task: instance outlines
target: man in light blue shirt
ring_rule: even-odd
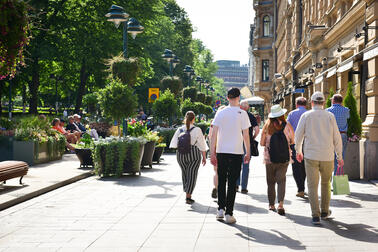
[[[298,197],[304,197],[305,184],[306,174],[305,169],[304,162],[301,163],[296,160],[296,155],[295,146],[294,144],[290,146],[290,147],[292,151],[292,159],[295,163],[292,163],[293,176],[297,185],[298,191],[299,192],[295,195]],[[297,99],[296,97],[296,109],[290,112],[287,118],[287,120],[292,126],[295,132],[296,129],[300,118],[301,118],[302,114],[306,112],[307,110],[306,108],[307,102],[306,98],[302,97],[298,97]]]
[[[347,136],[348,124],[347,120],[348,120],[350,116],[350,112],[349,108],[342,106],[343,99],[342,95],[338,94],[335,94],[332,98],[332,106],[326,109],[328,111],[334,114],[341,136],[342,140],[342,147],[343,145],[342,155],[344,160],[346,146],[348,141]],[[335,157],[335,161],[334,174],[336,174],[337,168],[337,161]]]

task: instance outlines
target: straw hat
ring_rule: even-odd
[[[283,109],[278,103],[277,105],[273,105],[271,108],[271,111],[268,116],[270,118],[275,118],[279,117],[283,115],[287,112],[287,109]]]

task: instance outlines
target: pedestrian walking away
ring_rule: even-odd
[[[275,205],[276,197],[276,185],[277,183],[278,205],[277,211],[281,215],[285,215],[284,202],[286,187],[286,174],[290,159],[290,145],[294,143],[294,131],[291,125],[285,121],[285,117],[286,109],[282,109],[280,105],[273,105],[269,114],[268,119],[262,130],[261,142],[261,146],[264,146],[264,162],[266,166],[266,171],[267,189],[269,205],[269,210],[276,211]]]
[[[297,159],[300,163],[304,159],[307,178],[308,192],[312,215],[312,222],[315,226],[320,224],[320,218],[325,219],[329,217],[331,213],[329,208],[331,195],[330,184],[333,169],[334,155],[336,151],[337,160],[339,166],[343,166],[344,162],[342,158],[342,142],[336,120],[333,114],[323,109],[325,99],[323,93],[316,91],[311,97],[312,110],[305,112],[300,119],[295,134],[295,146],[297,154]],[[321,180],[321,206],[319,207],[318,191],[319,175]],[[303,141],[306,144],[303,146]]]
[[[292,166],[293,176],[297,186],[297,192],[296,196],[299,197],[303,198],[305,195],[305,182],[306,176],[304,162],[299,163],[296,159],[296,157],[295,144],[290,145],[290,146],[292,153],[292,159],[293,161]],[[307,110],[306,108],[307,102],[306,98],[302,97],[298,97],[297,99],[296,97],[296,109],[290,112],[288,115],[287,119],[288,123],[290,123],[293,128],[293,129],[295,133],[300,118]]]
[[[249,107],[249,103],[247,101],[243,101],[239,104],[241,109],[246,111],[248,115],[250,122],[251,126],[249,129],[250,147],[251,145],[250,150],[252,150],[252,147],[253,141],[257,136],[259,133],[259,127],[256,119],[255,116],[248,112]],[[247,188],[248,184],[249,173],[250,163],[252,162],[244,163],[243,161],[242,166],[241,173],[237,181],[237,190],[238,192],[238,187],[241,186],[241,193],[245,194],[249,192]],[[243,147],[244,150],[244,154],[246,154],[245,147]]]
[[[348,122],[347,122],[350,116],[350,112],[349,108],[342,106],[343,99],[342,95],[338,94],[334,94],[331,100],[332,104],[332,106],[326,109],[328,111],[332,113],[335,117],[338,128],[341,135],[342,141],[342,154],[343,160],[345,157],[345,151],[347,146],[348,140],[347,132],[348,130]],[[334,166],[334,175],[336,175],[337,167],[338,167],[337,160],[335,157]]]
[[[213,129],[211,141],[211,162],[213,165],[217,165],[218,179],[218,208],[216,218],[221,221],[224,217],[226,223],[231,224],[235,223],[236,219],[233,215],[233,211],[236,193],[236,182],[239,177],[244,154],[243,147],[243,140],[246,147],[246,154],[243,161],[247,164],[250,160],[250,152],[249,129],[251,126],[247,113],[243,110],[241,110],[239,102],[240,98],[240,90],[237,88],[230,88],[228,91],[227,98],[229,102],[229,106],[218,112],[215,117],[213,123]],[[227,194],[226,191],[226,182],[227,184]]]
[[[177,129],[172,139],[170,144],[170,148],[177,148],[177,160],[180,167],[182,171],[182,175],[183,189],[186,194],[186,204],[191,204],[195,202],[192,198],[192,194],[195,187],[196,182],[199,168],[202,160],[203,167],[206,163],[206,152],[208,149],[206,142],[201,129],[194,126],[195,119],[195,115],[193,111],[188,111],[185,116],[185,120],[184,121],[185,125]]]

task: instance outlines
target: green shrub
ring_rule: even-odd
[[[210,106],[212,105],[213,101],[213,97],[209,95],[206,95],[204,104]]]
[[[195,125],[201,129],[203,134],[205,134],[208,127],[210,127],[210,122],[199,122],[195,124]]]
[[[353,137],[353,135],[355,135],[359,137],[361,136],[362,128],[362,122],[357,110],[357,105],[356,100],[353,94],[353,87],[352,82],[348,82],[348,86],[347,93],[344,99],[344,106],[350,109],[350,117],[348,120],[348,131],[347,133],[348,137]]]
[[[177,115],[179,107],[178,108],[177,102],[173,93],[168,89],[164,91],[164,92],[160,97],[159,99],[155,101],[152,108],[155,118],[158,118],[163,120],[164,121],[168,121],[170,125],[171,124],[173,117]]]
[[[192,111],[196,114],[198,114],[197,108],[198,108],[191,100],[191,99],[187,98],[189,99],[186,99],[182,102],[181,107],[180,109],[183,116],[185,116],[186,112],[188,111]]]
[[[99,91],[99,101],[102,111],[105,116],[110,116],[112,119],[118,121],[118,127],[122,118],[126,118],[132,116],[136,110],[138,105],[137,100],[137,96],[133,94],[133,89],[129,87],[124,85],[116,80],[111,80],[110,84],[104,88]],[[120,128],[119,133],[120,135]]]
[[[182,91],[183,85],[182,81],[180,78],[176,76],[172,77],[170,76],[165,76],[161,81],[162,92],[168,89],[177,97],[180,93]]]
[[[204,93],[200,92],[198,92],[197,95],[197,99],[194,101],[198,102],[205,103],[206,95]]]
[[[185,100],[189,98],[192,102],[195,102],[197,99],[197,89],[194,87],[187,87],[183,89],[183,100]]]
[[[334,94],[334,91],[331,87],[326,103],[326,108],[331,107],[332,103],[332,101],[331,101]]]
[[[163,138],[162,143],[164,143],[169,147],[171,141],[173,136],[175,133],[177,129],[175,128],[159,128],[157,131],[159,136]],[[169,149],[166,150],[169,152],[171,152],[175,150]]]
[[[96,112],[96,108],[98,103],[98,93],[96,92],[92,92],[94,93],[89,93],[84,96],[83,97],[83,105],[88,107],[88,112],[90,113],[94,113]]]
[[[121,54],[120,56],[116,56],[108,60],[107,64],[108,66],[108,70],[111,74],[111,77],[115,79],[120,79],[120,81],[125,85],[129,85],[127,86],[132,87],[137,84],[139,75],[142,73],[142,66],[141,62],[142,61],[137,58],[129,58],[125,59]]]

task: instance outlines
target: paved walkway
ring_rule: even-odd
[[[197,203],[191,206],[184,204],[185,196],[182,191],[180,170],[176,163],[174,155],[164,155],[164,162],[150,170],[144,170],[142,176],[102,179],[91,177],[61,188],[0,212],[0,251],[181,251],[284,251],[295,250],[318,251],[378,251],[378,187],[367,182],[359,182],[351,183],[351,196],[334,196],[331,203],[334,219],[323,222],[322,227],[314,227],[311,223],[309,202],[295,197],[295,184],[290,171],[287,177],[286,209],[287,215],[283,217],[268,210],[264,167],[259,159],[252,159],[253,168],[250,174],[249,195],[237,194],[235,214],[237,220],[236,225],[228,225],[215,220],[216,203],[210,198],[213,171],[210,165],[200,168],[198,183],[193,196]]]
[[[23,179],[23,185],[19,185],[19,179],[12,179],[7,181],[5,185],[0,183],[0,211],[10,206],[12,206],[18,203],[42,194],[68,184],[87,177],[91,175],[90,169],[80,168],[80,163],[75,154],[67,154],[63,156],[62,160],[55,161],[30,167],[27,175]]]

